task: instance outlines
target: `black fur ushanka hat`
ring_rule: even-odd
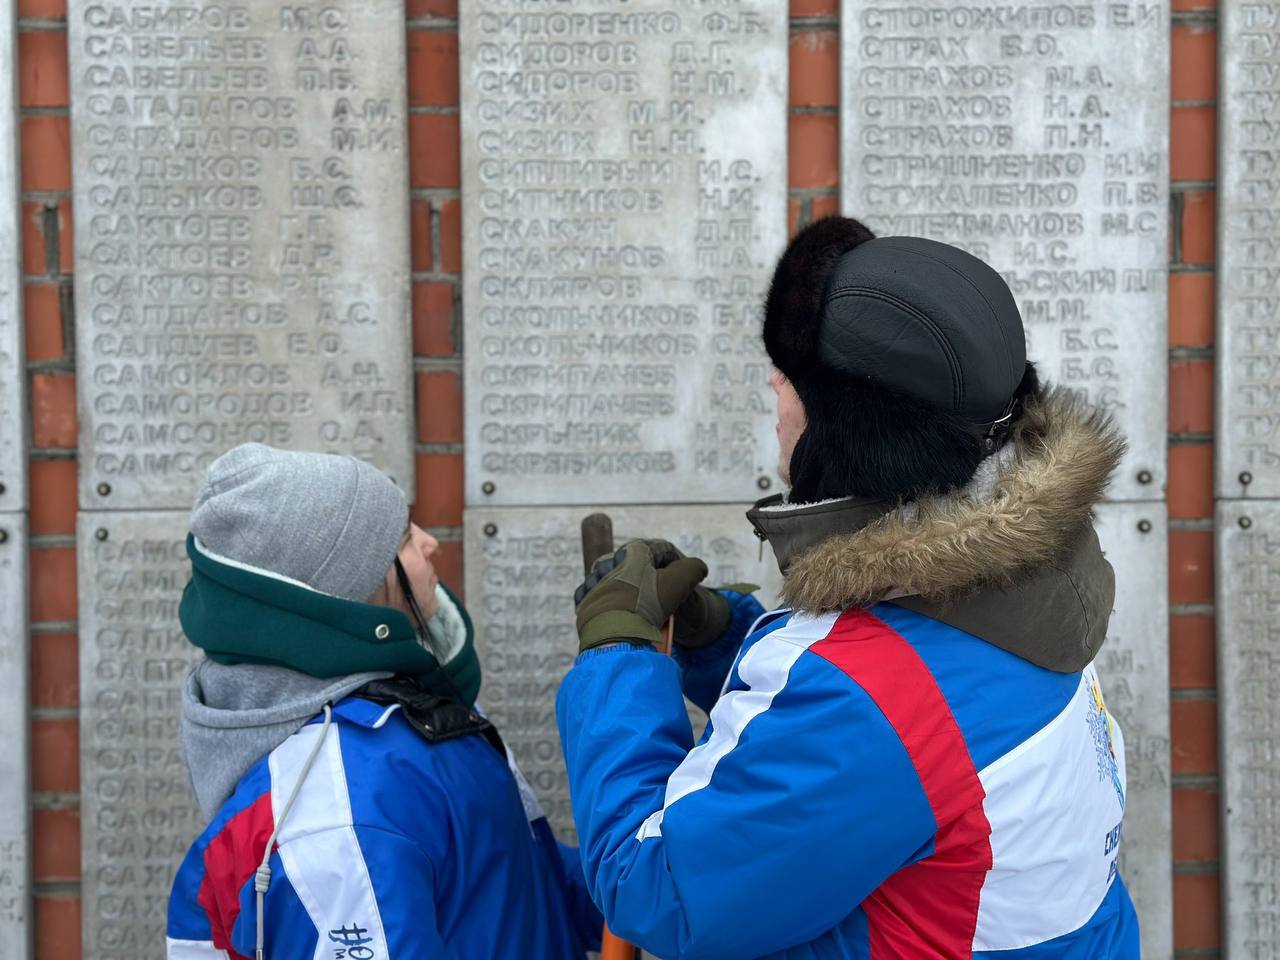
[[[854,496],[909,500],[928,491],[942,492],[965,484],[984,457],[1002,444],[1022,400],[1038,390],[1034,368],[1026,362],[1025,336],[1018,308],[1005,282],[993,268],[958,248],[919,238],[878,238],[863,224],[851,218],[832,217],[817,221],[796,235],[777,265],[766,302],[763,342],[774,364],[792,383],[805,407],[807,425],[790,461],[793,503]]]

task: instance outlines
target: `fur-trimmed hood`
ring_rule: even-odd
[[[1101,644],[1114,595],[1114,580],[1092,530],[1091,518],[1126,447],[1110,418],[1086,407],[1065,390],[1051,390],[1029,402],[1008,446],[985,462],[966,488],[902,505],[854,499],[795,506],[765,500],[748,514],[758,534],[770,540],[785,576],[784,601],[799,611],[822,613],[889,600],[932,615],[1047,667],[1076,670],[1089,661]],[[1028,652],[1022,639],[1033,633],[1048,649]],[[1033,617],[1041,629],[1029,632],[1027,617]],[[1049,623],[1055,636],[1051,640],[1042,634]]]

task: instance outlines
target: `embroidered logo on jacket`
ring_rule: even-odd
[[[1088,723],[1094,742],[1097,755],[1098,777],[1100,781],[1110,779],[1122,809],[1125,805],[1125,790],[1119,775],[1119,765],[1114,743],[1113,721],[1106,707],[1102,692],[1096,677],[1089,677],[1089,684],[1091,696]]]

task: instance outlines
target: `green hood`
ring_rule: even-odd
[[[189,534],[186,549],[192,564],[192,577],[183,594],[178,614],[185,635],[212,660],[223,665],[264,664],[287,667],[321,679],[378,670],[415,677],[424,688],[440,695],[460,694],[469,705],[475,702],[481,679],[472,622],[460,601],[442,585],[442,604],[451,604],[458,617],[435,617],[431,625],[451,621],[466,633],[462,642],[442,646],[458,648],[444,667],[420,642],[410,617],[395,609],[337,598],[262,571],[225,562],[202,551]]]

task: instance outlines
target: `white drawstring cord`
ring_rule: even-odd
[[[275,841],[296,800],[301,788],[323,745],[332,720],[332,711],[330,705],[326,703],[323,708],[325,718],[317,741],[306,761],[281,814],[275,823],[265,849],[263,859],[254,876],[254,887],[256,894],[256,918],[257,922],[256,935],[256,960],[264,960],[264,908],[265,896],[271,880],[271,871],[269,863]]]

